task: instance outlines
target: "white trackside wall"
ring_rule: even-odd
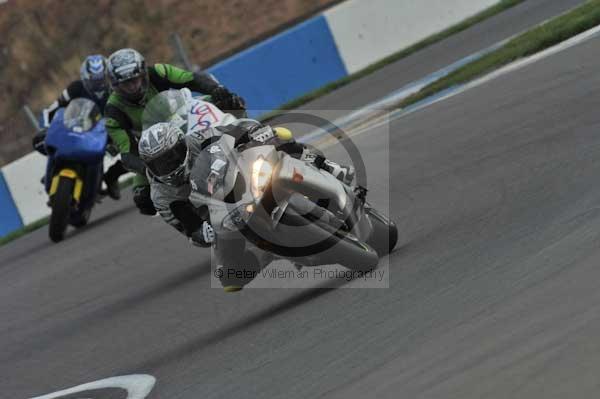
[[[46,157],[36,152],[33,152],[1,168],[17,209],[24,225],[34,222],[50,214],[49,209],[46,205],[48,198],[43,186],[39,181],[45,175],[46,161]]]
[[[398,51],[408,47],[433,34],[441,31],[497,3],[497,0],[349,0],[334,7],[324,13],[341,57],[349,74],[356,72]]]

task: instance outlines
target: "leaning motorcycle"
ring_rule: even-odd
[[[261,140],[252,140],[238,146],[234,137],[225,134],[207,144],[194,161],[190,173],[191,192],[189,199],[197,209],[207,208],[216,234],[216,241],[213,247],[220,273],[216,273],[227,291],[238,290],[256,276],[257,272],[276,259],[288,259],[298,267],[339,264],[353,270],[366,271],[374,269],[378,263],[378,258],[390,252],[396,244],[398,235],[396,225],[366,201],[367,188],[347,185],[313,164],[279,151],[265,139],[270,134],[285,140],[291,138],[291,132],[283,127],[272,129],[268,126],[256,134]],[[189,134],[202,134],[202,130],[226,124],[231,115],[218,118],[196,110],[210,108],[200,99],[171,91],[161,93],[156,101],[170,106],[172,116],[160,121],[150,117],[145,121],[145,128],[156,122],[172,121]]]
[[[45,141],[45,150],[48,156],[45,178],[45,189],[49,196],[49,205],[51,209],[49,224],[49,236],[52,241],[57,242],[61,241],[64,237],[69,224],[77,228],[86,225],[90,217],[92,209],[100,195],[100,191],[103,172],[103,161],[107,140],[107,134],[100,111],[93,101],[82,98],[78,98],[71,101],[66,108],[58,110],[48,129]]]

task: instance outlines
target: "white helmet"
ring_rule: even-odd
[[[185,183],[186,177],[186,166],[189,153],[184,133],[176,124],[163,122],[164,123],[158,123],[143,131],[138,146],[140,159],[145,163],[150,173],[159,180],[167,184],[177,186]]]

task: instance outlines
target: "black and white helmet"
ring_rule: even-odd
[[[138,149],[140,158],[146,165],[150,173],[164,183],[176,186],[185,183],[187,169],[186,167],[188,155],[188,150],[184,132],[174,124],[165,122],[158,123],[143,131],[138,145]]]
[[[144,57],[136,50],[129,48],[125,48],[117,51],[110,55],[108,59],[108,74],[113,90],[127,101],[134,103],[140,102],[144,97],[148,87],[148,74]]]

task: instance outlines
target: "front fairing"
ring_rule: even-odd
[[[46,170],[45,184],[46,192],[49,192],[51,182],[54,175],[64,168],[72,169],[83,182],[83,191],[79,205],[79,209],[91,208],[95,202],[101,182],[105,149],[107,142],[107,135],[103,120],[99,121],[87,131],[80,133],[67,128],[64,122],[64,109],[60,109],[56,114],[48,130],[45,142],[48,153],[48,160]]]
[[[103,119],[94,125],[90,130],[81,133],[72,131],[64,125],[63,120],[64,110],[60,109],[56,114],[50,126],[45,140],[45,144],[49,155],[56,160],[66,160],[85,163],[99,163],[103,159],[107,142],[107,133]]]
[[[222,225],[224,220],[231,217],[237,209],[250,209],[259,210],[261,198],[256,198],[252,193],[252,165],[260,157],[271,163],[276,167],[279,157],[275,147],[268,145],[257,146],[239,153],[233,148],[234,138],[225,134],[216,142],[206,147],[197,157],[190,174],[190,180],[192,188],[191,201],[197,206],[206,205],[209,209],[213,226],[219,230],[223,227],[232,230]],[[209,177],[214,171],[213,165],[225,159],[227,165],[221,169],[223,172],[216,181],[210,181]]]

